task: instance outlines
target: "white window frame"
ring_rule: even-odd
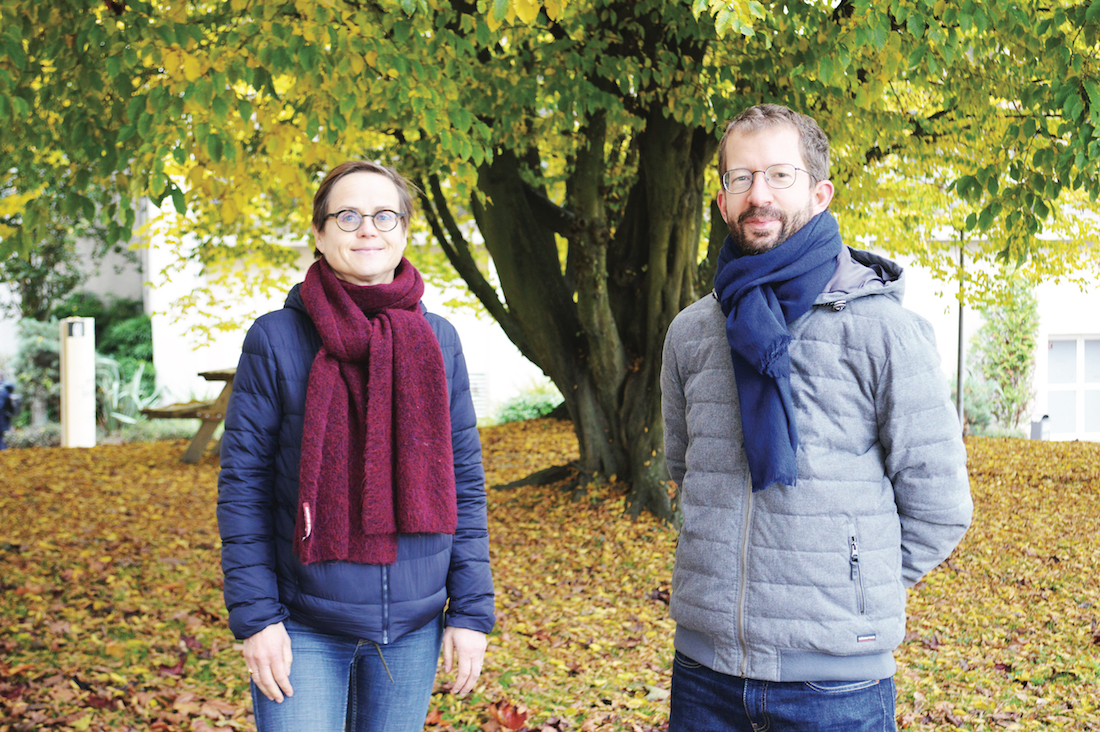
[[[1078,440],[1100,441],[1100,431],[1085,432],[1085,391],[1100,390],[1100,381],[1085,381],[1085,341],[1100,341],[1100,334],[1088,334],[1086,335],[1049,335],[1047,341],[1047,350],[1043,385],[1049,405],[1050,396],[1055,393],[1074,393],[1076,424],[1073,432],[1051,432],[1050,437],[1056,440]],[[1055,341],[1062,342],[1075,342],[1076,368],[1075,367],[1076,381],[1071,383],[1055,384],[1049,383],[1049,353]]]

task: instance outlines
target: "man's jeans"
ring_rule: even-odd
[[[294,694],[280,704],[269,700],[252,684],[252,693],[257,731],[262,732],[343,732],[345,725],[348,732],[419,732],[423,729],[441,648],[443,616],[389,644],[378,647],[370,641],[324,634],[291,619],[284,623],[291,640],[292,661],[290,679]]]
[[[765,682],[731,676],[714,671],[677,652],[674,659],[669,732],[895,732],[895,690],[893,679],[857,681],[797,682]]]

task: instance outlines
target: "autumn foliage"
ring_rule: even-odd
[[[185,443],[161,442],[80,450],[32,449],[0,452],[0,584],[0,732],[39,730],[252,730],[247,678],[236,642],[227,631],[220,591],[219,542],[214,514],[217,462],[210,456],[194,467],[179,462]],[[1100,729],[1100,586],[1095,579],[1100,552],[1100,444],[971,439],[968,446],[976,510],[974,525],[953,557],[909,593],[909,635],[898,654],[899,725],[903,730]],[[673,625],[666,616],[675,533],[652,518],[622,519],[622,487],[612,484],[569,493],[555,486],[488,491],[499,619],[479,689],[464,701],[445,694],[448,678],[440,675],[426,730],[649,730],[661,728],[666,719]],[[485,429],[482,433],[490,485],[502,484],[576,457],[576,442],[568,423],[538,420]]]

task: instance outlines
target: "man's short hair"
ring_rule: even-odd
[[[784,106],[771,104],[760,104],[744,110],[728,123],[719,145],[719,177],[726,173],[726,145],[728,138],[735,132],[749,134],[784,125],[789,125],[798,131],[800,136],[800,152],[807,166],[808,173],[818,181],[829,180],[829,144],[827,136],[813,118],[794,111]]]

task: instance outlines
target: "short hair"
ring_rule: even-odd
[[[828,180],[830,163],[828,138],[813,118],[794,111],[784,106],[771,104],[760,104],[744,110],[728,123],[719,145],[718,176],[724,175],[726,162],[726,142],[733,133],[752,133],[785,125],[791,126],[799,132],[800,140],[800,152],[807,166],[808,172],[818,181]]]
[[[357,173],[370,173],[380,175],[393,182],[398,193],[401,211],[405,215],[402,225],[406,230],[413,215],[413,198],[408,181],[392,168],[375,162],[363,160],[355,160],[345,162],[332,169],[321,183],[313,199],[312,226],[318,231],[322,231],[327,222],[328,208],[333,186],[344,177]]]

